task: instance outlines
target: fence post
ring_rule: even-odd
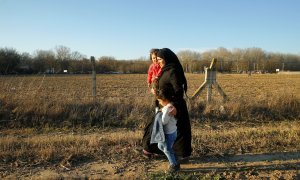
[[[205,80],[202,84],[195,92],[192,97],[192,99],[193,99],[199,95],[204,89],[207,85],[208,90],[207,91],[207,103],[210,103],[211,101],[212,91],[212,87],[213,85],[216,86],[218,93],[222,96],[224,101],[227,99],[226,95],[223,91],[222,89],[218,84],[216,80],[216,65],[217,59],[213,58],[212,60],[209,68],[205,68]]]
[[[94,56],[90,56],[92,57],[90,58],[92,63],[92,95],[94,99],[95,101],[96,99],[96,93],[97,95],[96,90],[96,73],[95,64],[95,60]]]

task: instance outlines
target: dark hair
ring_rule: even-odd
[[[151,55],[154,54],[157,56],[157,54],[159,50],[160,49],[154,48],[153,47],[150,51],[150,61],[152,61],[152,59]]]
[[[173,94],[166,89],[160,89],[156,91],[156,98],[159,99],[172,101],[172,99],[173,99],[171,94]]]
[[[157,54],[157,57],[164,59],[165,63],[165,67],[162,68],[162,73],[169,68],[168,67],[168,66],[172,66],[177,70],[179,75],[180,75],[180,81],[184,86],[184,90],[186,93],[187,89],[187,81],[184,74],[183,68],[177,56],[173,51],[168,48],[161,48]]]

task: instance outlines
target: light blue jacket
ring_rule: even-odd
[[[162,114],[164,113],[160,112],[157,112],[155,116],[154,124],[153,125],[153,129],[152,131],[150,143],[152,144],[154,143],[158,143],[165,142],[165,137],[163,128],[162,119]]]

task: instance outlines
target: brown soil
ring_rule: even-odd
[[[220,179],[300,179],[300,152],[278,152],[280,153],[258,154],[245,154],[223,157],[191,157],[189,163],[183,164],[181,166],[181,171],[176,174],[181,178],[188,176],[197,178]],[[163,159],[146,159],[138,163],[124,162],[117,163],[98,161],[87,162],[76,166],[60,165],[34,165],[19,167],[15,164],[10,167],[1,166],[0,171],[2,178],[7,179],[147,179],[151,178],[153,174],[163,176],[168,167],[168,163],[166,159],[162,158]]]

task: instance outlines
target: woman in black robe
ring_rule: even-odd
[[[174,52],[167,48],[162,48],[164,49],[160,49],[157,55],[158,61],[162,69],[161,75],[158,79],[156,90],[158,91],[162,89],[167,90],[172,96],[172,102],[174,106],[174,110],[176,113],[175,118],[177,118],[177,138],[173,146],[173,148],[177,156],[182,156],[184,159],[190,156],[192,151],[191,142],[191,128],[189,116],[187,108],[186,102],[183,97],[187,89],[187,82],[181,65],[178,58]],[[157,144],[150,144],[151,133],[153,126],[153,117],[148,123],[145,128],[144,134],[142,142],[143,144],[144,152],[161,154],[160,150],[157,148]]]

